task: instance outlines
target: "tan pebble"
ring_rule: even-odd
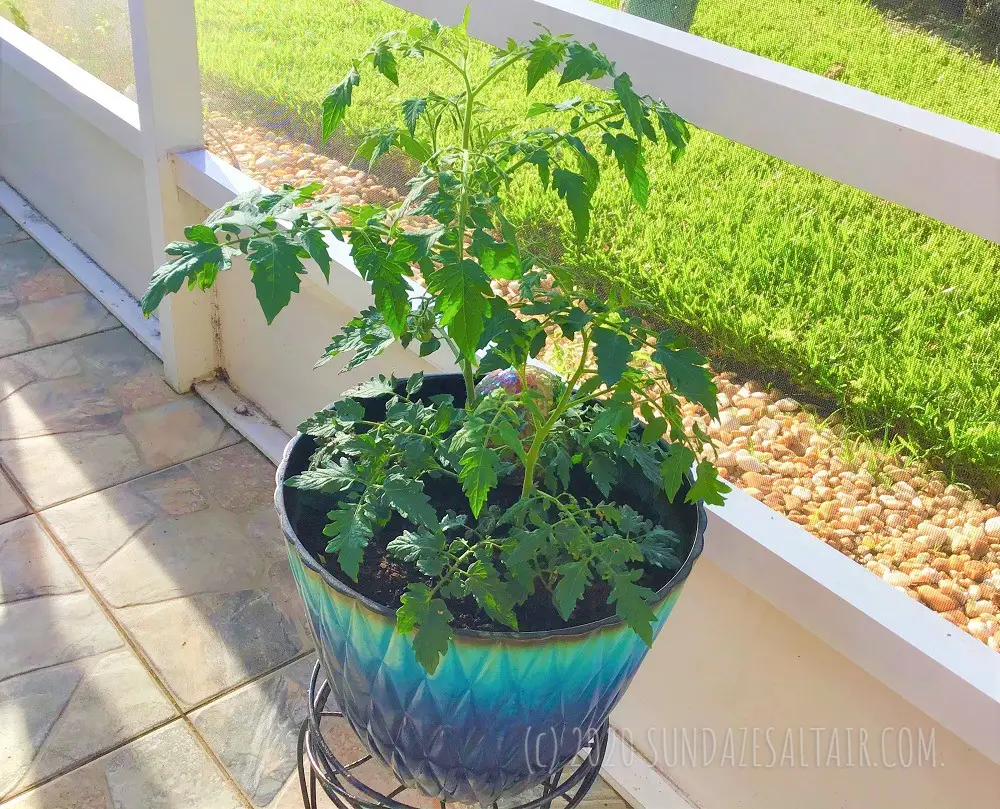
[[[841,517],[839,521],[844,528],[856,531],[861,527],[861,520],[853,515]]]
[[[734,431],[740,424],[739,418],[735,409],[729,409],[720,413],[719,420],[720,426],[723,430]]]
[[[760,472],[766,471],[766,467],[764,463],[748,453],[741,453],[736,456],[736,462],[739,467],[745,471]]]
[[[785,502],[783,496],[777,492],[772,492],[763,498],[763,502],[771,508],[777,510],[782,510],[785,506]]]
[[[992,601],[983,599],[976,601],[969,599],[966,603],[966,613],[971,617],[991,617],[997,615],[998,611],[997,607]]]
[[[984,535],[979,537],[970,537],[968,544],[968,552],[971,557],[978,560],[983,559],[987,553],[991,550],[991,545],[988,536]]]
[[[989,567],[986,562],[975,560],[970,560],[964,564],[963,571],[967,576],[975,581],[983,581],[986,577],[989,571]]]
[[[900,587],[904,587],[910,585],[910,578],[907,574],[900,571],[889,571],[882,576],[883,580],[893,586]]]
[[[799,404],[795,399],[788,397],[777,400],[774,405],[783,412],[793,412],[799,409]]]
[[[895,494],[902,499],[911,500],[916,496],[916,492],[910,484],[903,480],[896,482],[892,488]]]
[[[956,610],[958,605],[955,600],[946,595],[935,588],[925,584],[918,587],[917,591],[922,601],[937,612],[948,612]]]
[[[931,567],[924,567],[910,573],[909,577],[912,585],[916,586],[918,585],[937,584],[941,579],[941,573]]]
[[[879,496],[880,501],[886,509],[899,511],[905,508],[906,504],[894,496],[892,495],[884,494]]]
[[[955,625],[964,628],[968,623],[969,619],[964,613],[959,610],[951,610],[947,611],[941,612],[941,616]]]
[[[975,619],[968,621],[967,630],[971,635],[979,640],[984,642],[988,640],[989,636],[986,630],[986,626],[984,622],[980,620]]]
[[[950,579],[943,579],[939,585],[939,590],[955,600],[960,606],[964,606],[967,599],[965,589]]]
[[[771,481],[764,475],[758,472],[745,472],[741,477],[741,482],[746,486],[750,486],[761,490],[770,489]]]
[[[983,526],[987,535],[988,535],[992,538],[1000,539],[1000,515],[987,520]]]
[[[1000,651],[1000,631],[998,633],[990,637],[987,641],[988,647],[995,651]]]
[[[808,501],[812,499],[810,491],[804,487],[800,486],[794,486],[791,491],[792,495],[803,501]]]

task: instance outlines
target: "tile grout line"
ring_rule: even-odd
[[[87,764],[124,747],[180,719],[193,735],[196,741],[207,753],[211,762],[220,770],[225,781],[235,790],[239,800],[248,809],[256,809],[245,795],[242,789],[195,727],[188,714],[264,677],[312,653],[312,649],[305,651],[269,670],[237,684],[199,703],[187,710],[183,708],[156,672],[144,652],[115,617],[110,608],[69,554],[42,513],[32,505],[19,481],[13,479],[13,487],[27,505],[29,513],[19,518],[34,517],[38,522],[59,553],[83,584],[85,589],[96,602],[125,644],[134,654],[176,712],[168,719],[99,753],[78,762],[54,775],[46,778],[15,794],[6,797],[0,805],[6,804],[10,800],[42,786],[58,777],[68,774]]]
[[[124,325],[119,322],[116,325],[105,328],[87,332],[76,336],[45,343],[46,344],[30,347],[10,354],[0,355],[0,360],[12,360],[21,355],[43,350],[75,341],[121,329],[125,329]]]

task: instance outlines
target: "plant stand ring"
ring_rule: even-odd
[[[351,772],[373,758],[370,754],[348,764],[342,763],[330,748],[320,731],[323,718],[342,717],[342,712],[325,710],[331,693],[329,684],[325,679],[320,685],[321,667],[317,661],[312,673],[308,693],[310,710],[300,729],[298,745],[298,774],[304,809],[320,809],[317,800],[319,786],[338,809],[417,809],[411,805],[394,799],[408,787],[401,785],[388,794],[383,794],[365,783]],[[589,743],[580,749],[590,748],[579,767],[563,781],[561,769],[544,782],[541,797],[515,804],[505,800],[503,809],[550,809],[555,801],[558,809],[572,809],[581,803],[596,781],[606,752],[609,733],[609,724],[606,720]],[[446,801],[440,801],[440,809],[447,809]],[[498,803],[493,803],[491,809],[498,809]]]

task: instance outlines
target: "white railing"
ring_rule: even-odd
[[[472,0],[472,34],[497,44],[534,35],[535,21],[601,45],[642,91],[660,96],[696,125],[1000,243],[1000,135],[580,0]],[[735,492],[725,508],[713,509],[707,556],[721,569],[994,762],[1000,763],[1000,656],[903,596],[742,492]],[[121,205],[139,206],[145,213],[141,255],[146,277],[158,262],[164,242],[179,236],[182,224],[193,218],[192,201],[215,208],[254,182],[204,150],[192,0],[129,0],[138,104],[131,102],[0,18],[0,80],[15,75],[64,107],[141,166],[141,179]],[[170,383],[184,390],[220,365],[238,377],[241,362],[237,340],[255,341],[261,330],[248,312],[231,317],[240,301],[223,284],[219,299],[179,296],[159,314],[159,336],[119,288],[97,278],[86,257],[62,243],[59,256],[106,303],[161,353]],[[344,250],[334,252],[334,273],[328,285],[315,267],[309,272],[310,305],[335,321],[370,304],[370,295]],[[198,388],[273,457],[283,432],[232,412],[233,393],[215,382]],[[61,190],[30,187],[30,176],[20,171],[20,190],[92,253],[87,228],[74,228],[62,208],[48,206]],[[281,396],[293,384],[312,403],[329,382],[309,383],[286,354],[281,363],[251,352],[247,355],[281,379]],[[467,0],[390,0],[399,7],[448,22],[459,20]],[[4,94],[0,91],[0,176],[31,156],[16,143],[4,154]],[[296,337],[322,329],[320,343],[334,327],[302,309],[301,322],[279,321],[275,328],[297,328]],[[20,218],[40,240],[57,243],[59,235],[24,209]],[[250,391],[287,431],[296,413]],[[0,183],[0,204],[17,207],[16,195]],[[411,355],[401,355],[400,363],[417,363]]]

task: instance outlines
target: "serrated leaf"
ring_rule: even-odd
[[[675,533],[661,527],[656,527],[644,533],[637,538],[638,547],[646,562],[653,565],[670,569],[678,569],[682,563],[679,555],[682,543],[680,537]]]
[[[634,90],[630,76],[626,73],[622,73],[614,80],[614,90],[621,104],[626,117],[635,133],[637,139],[641,141],[645,134],[645,110],[643,102]]]
[[[429,674],[434,674],[443,655],[448,651],[453,634],[450,624],[453,618],[444,601],[433,597],[430,588],[424,583],[410,583],[401,599],[401,605],[397,611],[397,630],[402,634],[409,634],[415,627],[417,631],[412,640],[413,649],[417,660]]]
[[[447,561],[447,555],[445,551],[445,538],[442,534],[427,530],[404,531],[402,535],[390,541],[387,545],[387,552],[394,557],[413,564],[424,574],[430,576],[439,576],[442,572]]]
[[[696,459],[694,452],[685,445],[679,442],[674,442],[670,446],[668,451],[661,463],[660,473],[666,496],[672,502]]]
[[[588,441],[592,441],[608,431],[612,432],[620,445],[624,442],[634,421],[631,402],[611,401],[603,403],[592,425]]]
[[[590,212],[593,190],[583,175],[563,168],[557,168],[552,173],[552,185],[559,197],[564,200],[574,219],[576,236],[579,241],[584,241],[588,237],[590,226]]]
[[[396,57],[393,51],[386,43],[382,43],[377,47],[373,56],[373,65],[382,75],[394,84],[398,86],[399,82],[398,75],[398,69]]]
[[[584,78],[591,80],[597,80],[608,74],[614,68],[605,55],[601,53],[592,42],[588,47],[578,42],[570,42],[568,48],[565,66],[559,84],[561,85]]]
[[[322,138],[324,142],[332,136],[344,118],[347,110],[351,103],[353,88],[360,84],[360,75],[356,67],[352,67],[340,84],[332,88],[323,103],[322,128]]]
[[[601,452],[596,452],[591,455],[587,465],[587,469],[597,486],[605,497],[610,496],[612,487],[618,483],[618,463],[610,456]]]
[[[328,282],[330,278],[331,260],[329,248],[325,239],[324,232],[317,228],[311,227],[299,232],[296,237],[299,244],[308,252],[310,256],[317,264]]]
[[[648,203],[649,191],[649,178],[645,168],[644,156],[640,143],[633,138],[623,133],[615,135],[607,131],[602,138],[608,153],[614,155],[619,166],[625,175],[628,182],[634,198],[641,208],[645,209]]]
[[[404,121],[411,136],[415,134],[415,131],[420,118],[426,111],[427,107],[427,98],[414,98],[403,101],[401,105],[402,107]]]
[[[630,340],[624,334],[608,329],[600,327],[593,330],[594,348],[594,353],[597,363],[598,375],[605,384],[609,386],[616,384],[624,374],[633,356],[633,350]]]
[[[247,247],[248,257],[257,299],[268,323],[271,324],[276,316],[289,303],[293,292],[298,292],[300,288],[300,276],[306,272],[298,253],[300,248],[283,234],[277,233],[268,238],[255,238],[250,240]]]
[[[341,372],[352,370],[368,360],[378,355],[395,342],[395,336],[385,324],[381,314],[372,307],[347,323],[338,335],[333,338],[327,347],[323,357],[316,363],[318,367],[345,352],[352,351],[357,352],[345,366]]]
[[[477,559],[468,569],[465,584],[466,593],[473,596],[479,606],[493,619],[515,630],[519,629],[514,609],[514,600],[508,588],[500,578],[492,563],[486,559]]]
[[[626,572],[614,574],[611,580],[612,590],[608,603],[615,605],[616,613],[622,619],[640,636],[647,646],[651,646],[653,641],[653,626],[657,619],[650,603],[655,594],[647,588],[634,583],[643,575],[641,569]]]
[[[363,420],[365,415],[364,407],[358,402],[350,398],[343,398],[334,403],[333,407],[339,419],[345,424],[354,424]]]
[[[499,454],[483,442],[472,446],[464,452],[460,460],[461,470],[459,477],[463,490],[469,499],[472,515],[478,517],[488,497],[490,491],[497,485],[500,462]]]
[[[420,391],[423,384],[424,378],[423,372],[416,372],[409,377],[406,384],[406,392],[409,397]]]
[[[363,557],[364,550],[373,534],[374,520],[366,500],[362,499],[353,504],[343,504],[337,509],[328,513],[328,523],[322,532],[330,539],[325,550],[337,554],[339,567],[354,581],[358,580],[360,563]]]
[[[493,296],[488,277],[479,265],[470,258],[459,262],[448,263],[442,266],[428,278],[428,288],[437,294],[436,304],[442,323],[465,357],[472,357],[477,349],[491,309],[489,298]]]
[[[185,282],[193,281],[203,288],[207,288],[221,270],[227,270],[231,265],[230,258],[222,246],[209,242],[197,242],[190,244],[182,242],[174,242],[166,247],[165,254],[176,257],[157,269],[152,275],[150,282],[142,301],[143,312],[148,316],[157,309],[165,295],[177,292]]]
[[[420,480],[410,478],[398,473],[392,473],[386,479],[382,487],[382,498],[404,517],[414,524],[424,526],[436,525],[440,522],[438,516]]]
[[[589,563],[585,560],[580,560],[559,565],[556,570],[560,577],[553,591],[553,602],[562,619],[568,621],[591,580],[591,574]]]
[[[491,435],[499,436],[504,445],[513,451],[523,462],[526,457],[522,439],[515,427],[508,421],[504,419],[500,419],[494,423]]]
[[[395,392],[395,378],[387,378],[383,375],[379,375],[378,377],[367,380],[343,392],[342,396],[345,398],[355,398],[360,399],[375,398],[385,395],[393,395]]]
[[[731,491],[730,487],[719,478],[717,468],[710,461],[702,461],[697,464],[696,478],[685,498],[685,502],[692,503],[703,502],[708,505],[724,505],[724,499],[723,495]]]
[[[343,458],[339,463],[318,469],[305,471],[285,481],[285,485],[303,490],[318,491],[326,493],[339,493],[347,490],[354,483],[360,480],[357,470],[352,462]]]
[[[562,61],[565,55],[567,46],[566,42],[546,33],[531,41],[526,54],[527,63],[527,92],[530,93],[540,80],[550,71],[556,68]]]
[[[677,349],[661,344],[658,340],[658,345],[652,356],[652,360],[661,366],[667,374],[672,390],[690,401],[702,405],[714,419],[718,417],[717,400],[717,387],[714,382],[711,370],[705,366],[707,361],[701,354],[691,347]]]

